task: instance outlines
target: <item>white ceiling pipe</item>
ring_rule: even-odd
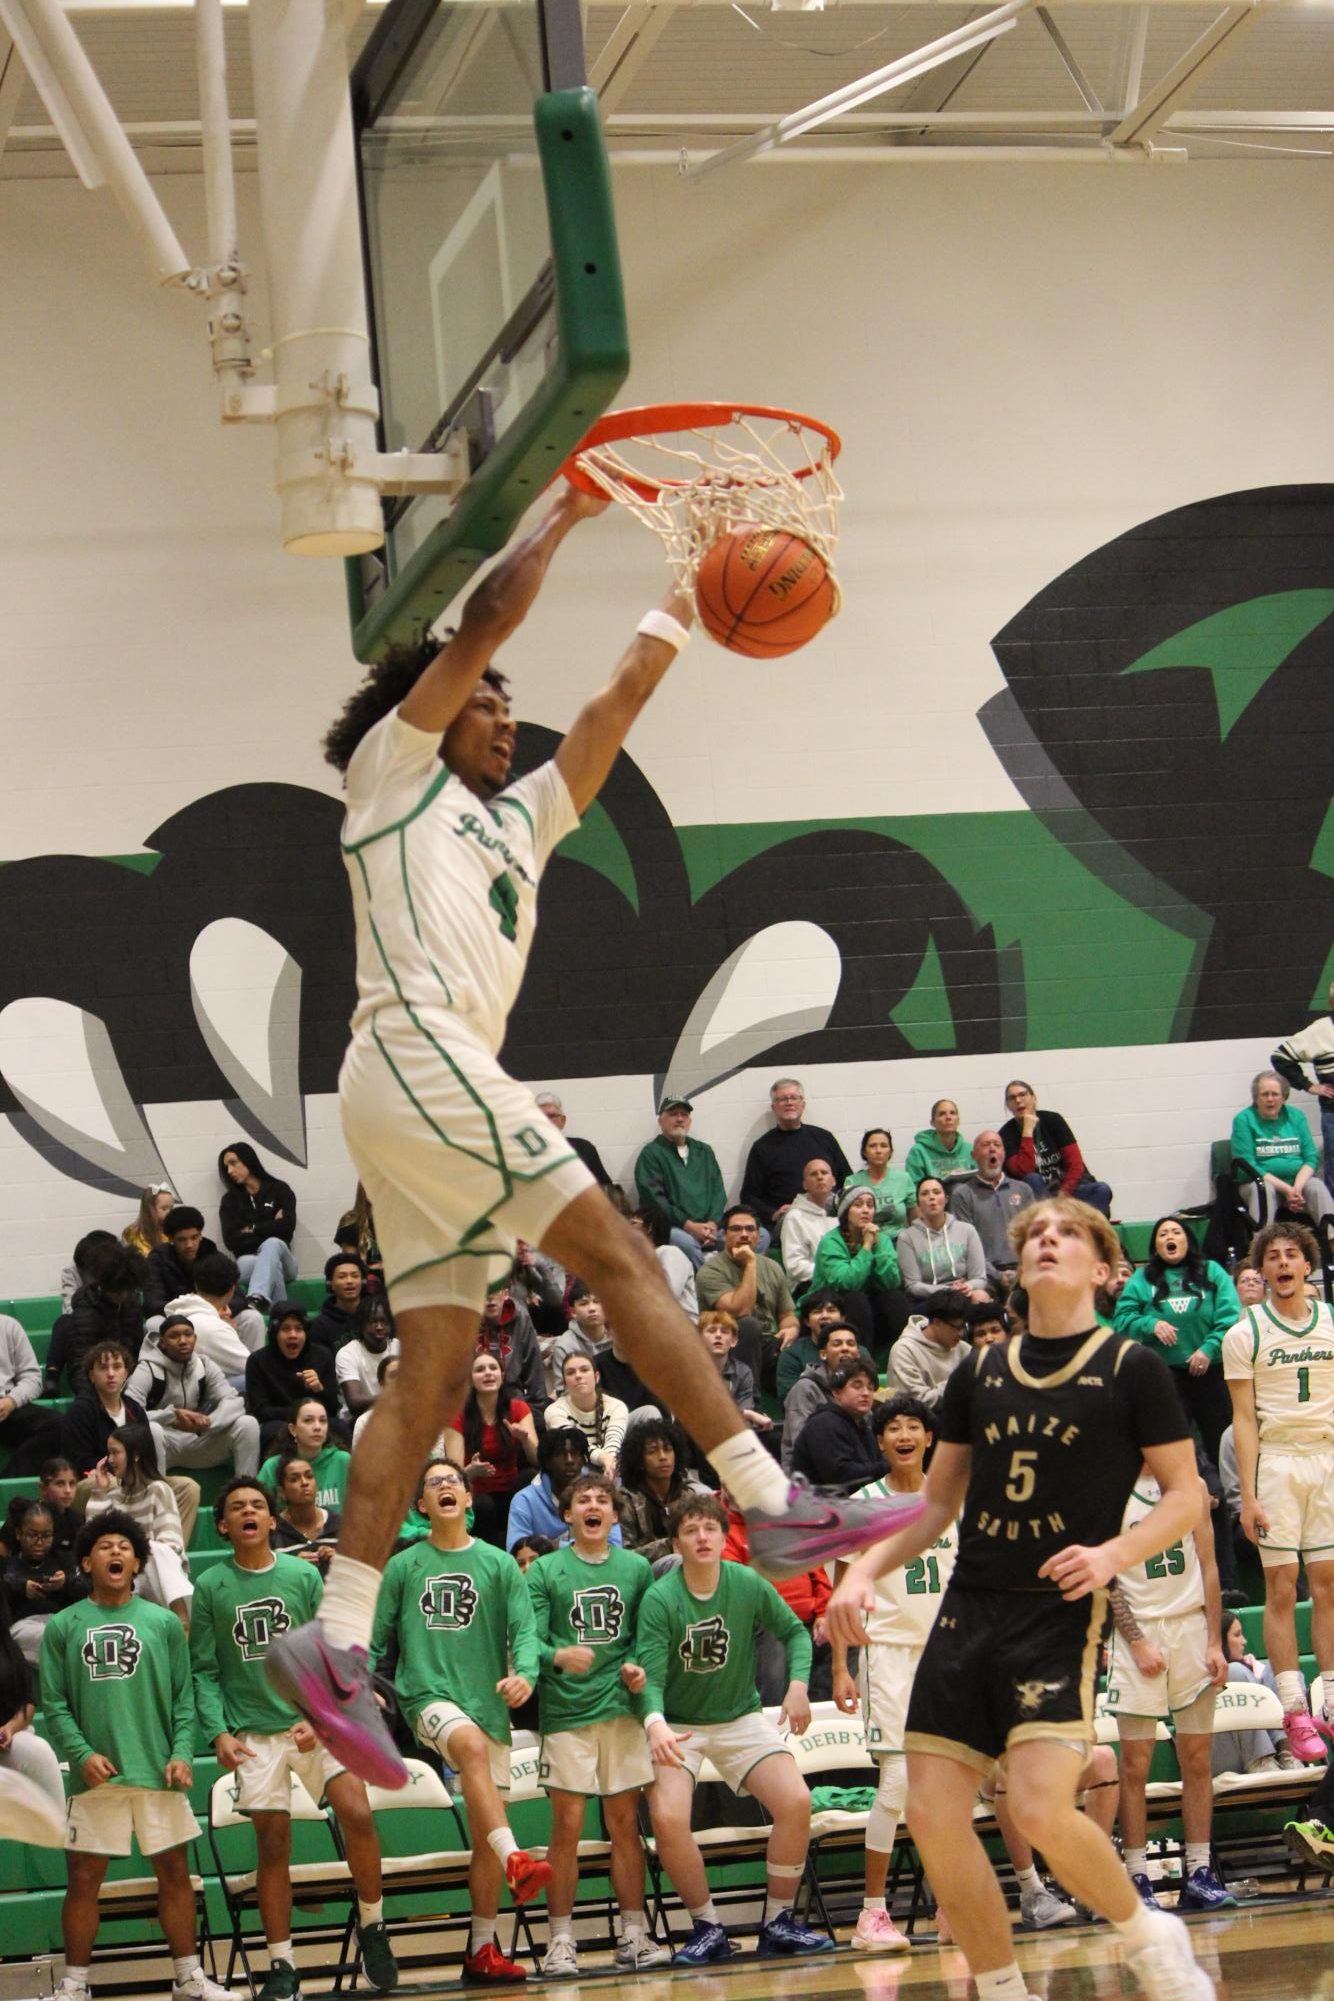
[[[284,547],[296,554],[345,556],[366,553],[384,541],[378,486],[377,395],[371,379],[344,19],[341,0],[265,0],[249,9],[263,235],[269,283],[275,375],[278,473]]]
[[[898,86],[1013,29],[1019,15],[1031,6],[1034,0],[1005,0],[1005,4],[776,121],[772,126],[715,153],[688,171],[692,179],[772,148],[776,148]]]
[[[146,247],[159,283],[183,283],[192,267],[58,0],[0,0],[0,20],[16,45],[86,187],[107,185]]]
[[[223,419],[240,415],[253,366],[245,302],[246,274],[240,258],[227,82],[222,0],[196,0],[196,57],[200,91],[202,154],[208,233],[208,265],[203,280],[209,298],[209,333],[214,369],[223,391]]]

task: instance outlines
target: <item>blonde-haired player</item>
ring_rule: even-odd
[[[1268,1298],[1244,1309],[1242,1318],[1224,1337],[1221,1362],[1232,1400],[1243,1531],[1258,1548],[1265,1579],[1264,1648],[1274,1671],[1289,1742],[1296,1756],[1311,1763],[1324,1760],[1321,1734],[1304,1703],[1295,1620],[1299,1557],[1304,1562],[1312,1600],[1312,1637],[1321,1678],[1324,1717],[1334,1714],[1334,1320],[1327,1306],[1308,1297],[1306,1285],[1319,1256],[1313,1234],[1300,1224],[1274,1222],[1255,1234],[1250,1259],[1264,1277]]]
[[[1211,1867],[1212,1780],[1211,1761],[1213,1719],[1218,1688],[1227,1682],[1227,1664],[1220,1645],[1221,1603],[1207,1488],[1200,1481],[1200,1518],[1191,1533],[1157,1554],[1122,1570],[1111,1594],[1115,1629],[1106,1702],[1117,1721],[1121,1755],[1121,1823],[1125,1866],[1144,1904],[1158,1909],[1146,1869],[1146,1790],[1159,1718],[1171,1717],[1182,1780],[1186,1867],[1178,1911],[1216,1911],[1236,1904]],[[1128,1533],[1161,1502],[1161,1489],[1145,1465],[1127,1503],[1122,1526]]]

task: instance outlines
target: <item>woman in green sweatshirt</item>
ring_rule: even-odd
[[[1206,1452],[1217,1467],[1220,1438],[1232,1420],[1230,1398],[1220,1369],[1222,1337],[1243,1315],[1234,1284],[1222,1267],[1204,1257],[1184,1223],[1170,1215],[1154,1224],[1147,1263],[1130,1277],[1115,1304],[1115,1331],[1154,1348],[1168,1365],[1186,1415],[1198,1427]]]
[[[959,1109],[954,1101],[942,1098],[932,1105],[930,1126],[917,1132],[905,1163],[906,1171],[914,1189],[926,1176],[934,1176],[948,1187],[950,1179],[972,1174],[975,1169],[970,1147],[961,1137]]]
[[[876,1196],[871,1188],[848,1186],[838,1204],[838,1227],[827,1231],[817,1246],[811,1289],[812,1293],[828,1287],[836,1292],[844,1318],[880,1363],[910,1316],[910,1305],[901,1288],[901,1276],[892,1236],[876,1222]]]

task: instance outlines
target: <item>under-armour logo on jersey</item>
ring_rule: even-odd
[[[142,1651],[142,1644],[133,1626],[127,1623],[102,1625],[89,1631],[81,1650],[81,1656],[92,1680],[127,1679],[135,1673]]]
[[[282,1600],[277,1595],[251,1601],[238,1607],[231,1631],[232,1638],[244,1661],[251,1662],[263,1660],[272,1640],[290,1628],[291,1618]]]
[[[1034,1716],[1040,1711],[1047,1697],[1059,1695],[1067,1686],[1068,1676],[1058,1681],[1050,1682],[1038,1680],[1020,1681],[1015,1684],[1015,1693],[1020,1713],[1024,1716]]]
[[[466,1574],[441,1574],[429,1579],[419,1601],[428,1628],[435,1630],[459,1630],[467,1628],[472,1622],[478,1603],[478,1594],[472,1578]]]
[[[580,1642],[591,1644],[614,1642],[619,1638],[624,1624],[625,1608],[619,1591],[613,1586],[595,1586],[575,1591],[570,1616],[571,1627]]]
[[[730,1648],[730,1637],[722,1617],[714,1614],[711,1618],[688,1625],[677,1653],[686,1672],[706,1673],[719,1671],[726,1666]]]

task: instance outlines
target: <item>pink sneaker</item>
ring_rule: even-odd
[[[897,1929],[887,1910],[874,1910],[862,1909],[849,1943],[855,1948],[873,1951],[911,1951],[911,1941]]]
[[[1297,1758],[1307,1763],[1323,1763],[1327,1757],[1323,1738],[1332,1734],[1328,1725],[1322,1725],[1303,1709],[1284,1715],[1284,1727],[1291,1749]]]

